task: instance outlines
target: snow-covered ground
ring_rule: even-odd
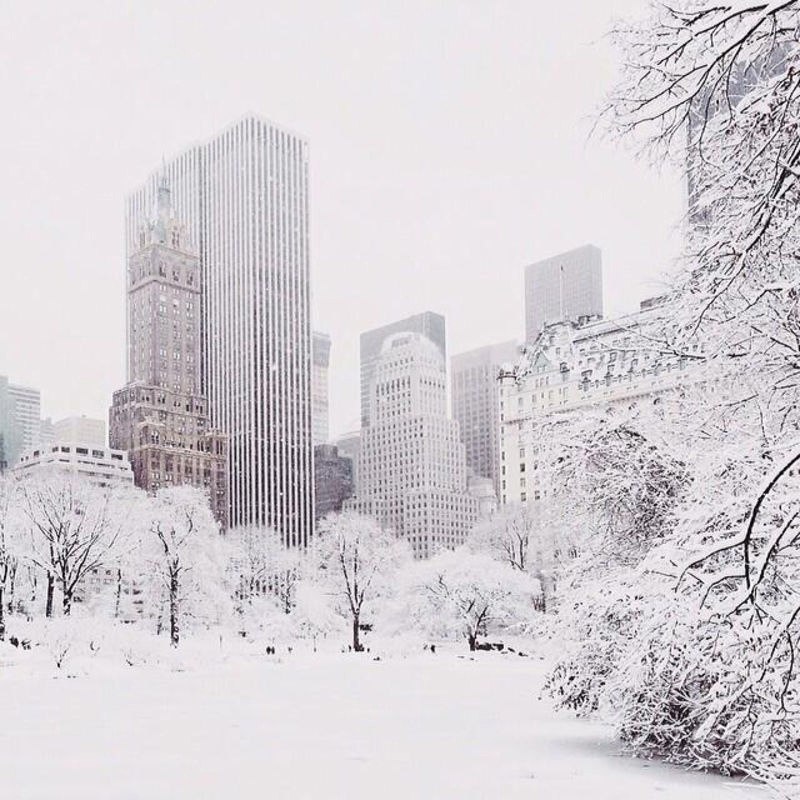
[[[29,669],[19,662],[0,667],[0,796],[12,800],[116,800],[298,798],[536,798],[604,800],[726,800],[764,799],[767,795],[756,787],[720,777],[689,774],[675,768],[622,756],[604,727],[554,714],[538,696],[542,671],[541,661],[493,653],[471,659],[452,652],[425,653],[377,661],[369,654],[285,654],[280,658],[242,657],[180,672],[166,666],[75,669],[76,677]]]

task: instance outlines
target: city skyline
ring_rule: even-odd
[[[109,393],[124,382],[124,240],[119,220],[125,192],[155,165],[252,110],[307,136],[312,148],[311,230],[313,326],[331,334],[331,437],[358,425],[358,339],[361,332],[431,307],[448,318],[448,349],[455,353],[523,335],[523,266],[589,240],[604,250],[608,314],[634,309],[669,265],[674,251],[669,227],[680,217],[683,186],[679,176],[654,174],[611,144],[586,137],[612,61],[604,36],[612,15],[637,6],[632,2],[587,3],[569,32],[541,22],[550,13],[519,2],[495,20],[487,10],[444,3],[434,9],[410,6],[388,17],[378,8],[336,16],[319,7],[281,13],[243,3],[238,24],[210,6],[198,5],[190,20],[180,20],[167,7],[142,8],[157,23],[143,28],[109,6],[87,2],[84,14],[54,8],[46,25],[35,16],[13,15],[0,37],[7,66],[0,85],[16,111],[0,135],[6,158],[2,170],[15,192],[1,201],[0,230],[22,268],[9,276],[0,315],[12,329],[23,330],[35,316],[36,330],[0,343],[0,368],[21,383],[41,389],[44,415],[56,418],[81,413],[102,418]],[[214,36],[233,37],[244,36],[241,58],[224,58],[212,44]],[[540,76],[548,69],[564,77],[557,97]],[[205,57],[177,63],[170,55],[176,47]],[[302,59],[306,39],[320,56],[312,67]],[[24,284],[30,280],[38,291],[24,300]],[[359,55],[348,45],[357,40],[368,48]],[[368,302],[349,304],[354,288]],[[15,59],[29,66],[24,73],[10,68]],[[331,25],[343,46],[328,43]],[[581,72],[596,74],[597,81],[579,81]],[[483,313],[480,329],[470,321]]]
[[[189,239],[197,243],[201,290],[194,320],[199,322],[200,390],[207,398],[212,427],[227,435],[229,525],[262,524],[279,532],[288,545],[306,544],[313,527],[312,361],[308,229],[308,144],[302,137],[255,115],[248,115],[227,126],[204,142],[189,147],[163,165],[128,195],[126,207],[127,251],[132,252],[163,185],[169,186],[175,215],[186,227]],[[168,371],[163,372],[163,386],[168,382]]]

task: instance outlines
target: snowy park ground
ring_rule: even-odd
[[[180,669],[180,662],[131,668],[122,664],[95,662],[90,668],[76,664],[58,671],[42,662],[26,664],[23,655],[0,659],[0,796],[12,800],[118,800],[293,798],[538,798],[605,800],[656,798],[663,800],[765,800],[767,792],[730,778],[692,774],[662,764],[627,758],[603,726],[555,714],[539,695],[544,668],[541,660],[485,652],[474,657],[452,649],[377,660],[371,654],[295,653],[269,657],[252,654],[208,660],[205,666]]]

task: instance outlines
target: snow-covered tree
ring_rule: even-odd
[[[673,627],[639,626],[629,645],[617,638],[627,663],[649,664],[645,653],[671,654],[669,669],[640,669],[643,681],[617,684],[622,730],[638,730],[632,742],[648,741],[643,719],[631,698],[646,694],[650,728],[671,758],[781,778],[800,771],[797,650],[800,644],[797,560],[800,496],[795,485],[800,449],[800,419],[796,395],[800,371],[800,242],[797,213],[800,183],[800,69],[800,3],[779,0],[754,3],[683,0],[677,3],[653,3],[645,19],[618,25],[614,35],[622,51],[623,70],[604,113],[609,127],[660,160],[671,159],[688,172],[690,193],[686,254],[658,323],[648,332],[649,346],[704,364],[708,376],[705,404],[681,408],[671,421],[687,476],[687,492],[672,507],[667,527],[641,562],[638,574],[623,577],[634,593],[647,582],[644,616],[672,619],[671,609],[680,607],[682,616]],[[600,624],[590,635],[613,635],[613,626]],[[669,722],[676,709],[682,709],[683,728]]]
[[[555,576],[560,548],[564,545],[554,534],[554,526],[548,525],[542,514],[542,503],[526,505],[505,505],[490,517],[479,521],[470,534],[468,545],[473,551],[485,553],[515,569],[528,573],[538,580],[542,593],[535,601],[538,607],[546,609],[555,587]]]
[[[61,591],[63,614],[69,616],[77,588],[82,586],[90,575],[112,561],[117,553],[125,522],[124,507],[119,502],[119,494],[114,488],[101,486],[84,476],[58,470],[48,470],[27,477],[18,484],[23,508],[32,530],[31,561],[44,571],[48,580],[46,616],[52,616],[53,592],[54,585]]]
[[[532,617],[534,597],[541,593],[539,582],[527,573],[482,553],[474,553],[463,547],[454,551],[443,550],[427,561],[414,565],[407,572],[404,582],[404,599],[407,616],[416,627],[435,637],[465,639],[471,651],[476,649],[479,636],[507,631],[521,630]]]
[[[228,579],[234,591],[235,605],[243,626],[242,630],[261,629],[281,638],[291,637],[297,619],[292,618],[297,601],[297,588],[301,577],[304,554],[300,549],[287,547],[273,530],[264,527],[247,525],[232,530],[225,536],[225,543],[228,553]]]
[[[469,538],[469,545],[476,550],[483,551],[523,572],[528,571],[535,556],[537,527],[537,518],[528,506],[521,505],[506,505],[492,516],[479,522],[472,531]]]
[[[199,489],[187,486],[163,488],[149,502],[149,536],[144,540],[149,568],[167,608],[171,644],[175,647],[179,645],[182,620],[192,599],[200,606],[197,613],[218,616],[219,609],[214,606],[228,590],[225,580],[224,553],[218,527],[211,512],[206,495]]]
[[[318,533],[314,541],[312,556],[312,567],[317,579],[325,585],[336,611],[349,621],[352,631],[352,649],[358,652],[363,649],[360,637],[361,626],[364,622],[364,615],[375,608],[376,602],[390,594],[392,581],[401,565],[410,561],[411,554],[407,544],[384,530],[372,519],[350,512],[328,516],[320,522]]]
[[[5,640],[6,626],[6,611],[12,607],[17,573],[22,559],[25,553],[25,548],[22,532],[22,522],[19,505],[19,497],[16,484],[11,480],[0,475],[0,641]]]

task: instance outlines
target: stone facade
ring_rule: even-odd
[[[378,363],[380,359],[384,343],[390,336],[400,333],[417,333],[423,335],[437,347],[443,360],[446,361],[446,329],[445,318],[438,313],[426,311],[362,333],[360,337],[360,379],[361,401],[361,428],[367,427],[370,422],[371,398],[370,393]]]
[[[227,438],[211,428],[206,398],[199,393],[200,343],[200,277],[198,259],[189,246],[185,230],[172,213],[170,191],[163,183],[158,192],[157,217],[142,227],[138,238],[139,248],[130,255],[128,269],[128,385],[114,393],[110,414],[109,435],[111,447],[128,450],[136,485],[149,491],[168,486],[187,484],[205,488],[216,518],[225,529],[228,523]]]
[[[416,558],[426,558],[443,548],[454,548],[464,543],[478,516],[478,500],[468,493],[464,446],[460,440],[458,423],[447,416],[447,393],[444,357],[438,345],[420,333],[396,333],[386,340],[375,368],[370,394],[370,425],[362,430],[357,495],[344,506],[373,517],[383,526],[408,541]]]
[[[634,402],[700,380],[687,357],[670,356],[648,348],[642,334],[653,316],[659,313],[659,303],[644,302],[640,312],[611,320],[596,320],[585,323],[563,322],[547,326],[533,344],[528,347],[520,362],[500,375],[500,504],[528,503],[543,499],[547,491],[546,473],[540,460],[539,423],[556,415],[577,412],[584,408]]]

